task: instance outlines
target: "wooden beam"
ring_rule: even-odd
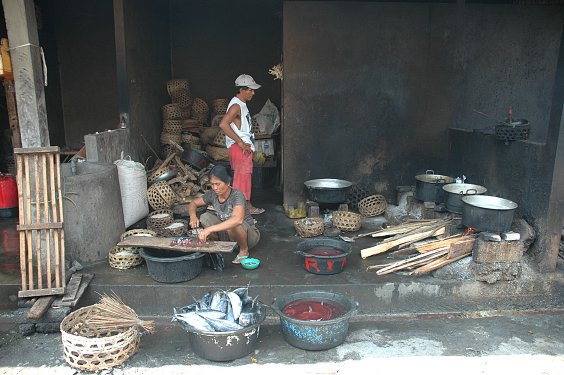
[[[182,252],[193,252],[216,253],[221,252],[225,253],[232,252],[237,242],[217,241],[209,241],[208,243],[200,245],[196,239],[191,247],[186,247],[179,245],[173,245],[171,244],[175,237],[154,237],[134,236],[130,236],[117,244],[117,246],[142,247],[177,251]]]
[[[425,232],[406,235],[401,238],[394,240],[382,243],[378,245],[372,247],[366,248],[361,250],[361,257],[365,259],[370,256],[375,255],[386,252],[394,247],[404,243],[417,240],[421,240],[433,236],[440,235],[445,233],[445,226],[438,228],[429,230]]]
[[[27,318],[36,320],[41,318],[44,314],[49,308],[54,300],[55,300],[55,296],[46,296],[38,298],[31,308],[27,314]]]

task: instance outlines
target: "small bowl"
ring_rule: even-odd
[[[241,266],[246,269],[250,270],[255,269],[260,265],[260,260],[256,258],[246,258],[241,261]]]

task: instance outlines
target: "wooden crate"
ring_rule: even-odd
[[[38,296],[65,294],[65,258],[60,165],[60,154],[59,147],[34,147],[30,148],[14,148],[14,154],[16,158],[19,205],[19,223],[17,227],[20,237],[20,263],[22,287],[18,294],[19,298]]]

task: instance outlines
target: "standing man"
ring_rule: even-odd
[[[235,81],[236,94],[231,100],[228,106],[227,112],[220,122],[220,127],[226,135],[226,146],[229,150],[229,154],[231,167],[234,172],[233,187],[241,191],[244,195],[248,205],[249,210],[251,214],[260,214],[264,212],[264,209],[255,207],[250,203],[251,191],[251,183],[253,166],[254,136],[252,133],[252,122],[250,114],[246,104],[253,98],[256,89],[261,87],[252,77],[246,74],[241,74]]]

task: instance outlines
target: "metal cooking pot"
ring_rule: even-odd
[[[304,184],[308,189],[309,195],[311,200],[320,203],[333,204],[345,202],[347,200],[349,191],[352,186],[351,182],[345,180],[333,179],[315,179],[304,182]]]
[[[479,185],[462,183],[452,183],[441,186],[444,192],[444,198],[446,209],[451,212],[455,213],[462,214],[463,210],[463,204],[461,198],[467,195],[480,195],[486,193],[487,189],[484,187]]]
[[[482,231],[499,232],[505,232],[509,231],[513,220],[514,212],[518,205],[510,200],[492,196],[480,195],[468,195],[461,198],[463,205],[463,211],[462,224],[468,227]]]
[[[185,163],[189,164],[197,170],[201,170],[208,166],[212,162],[205,154],[201,152],[191,148],[183,143],[184,150],[181,156],[181,160]]]
[[[423,174],[415,176],[416,184],[415,198],[421,201],[428,202],[434,202],[438,203],[442,202],[444,197],[443,194],[442,186],[446,184],[455,183],[455,178],[448,176],[434,174],[434,170],[428,170]]]

